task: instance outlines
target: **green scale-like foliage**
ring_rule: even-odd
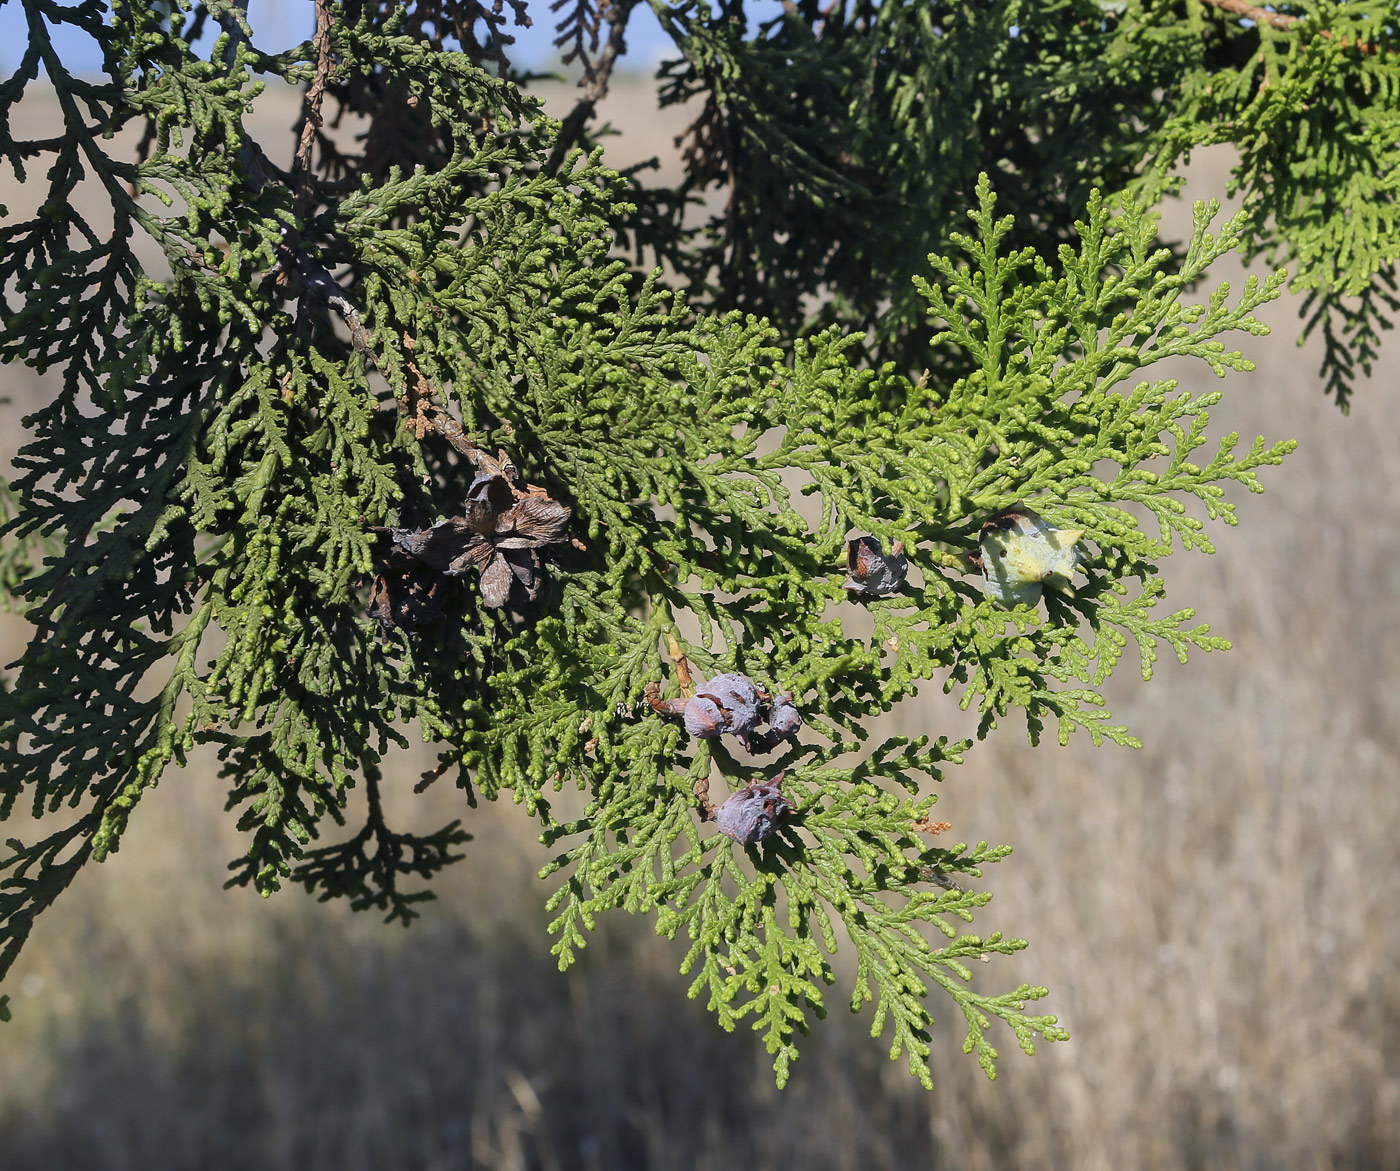
[[[64,371],[61,390],[27,420],[0,573],[35,632],[4,697],[0,815],[54,815],[0,858],[0,977],[35,920],[85,862],[113,852],[144,793],[199,745],[217,745],[247,848],[230,880],[269,894],[288,881],[407,922],[469,835],[457,820],[428,835],[394,830],[383,813],[384,756],[421,734],[471,803],[509,793],[555,853],[543,870],[560,966],[572,963],[603,910],[643,912],[686,947],[682,968],[726,1028],[752,1023],[785,1081],[799,1035],[825,1011],[838,947],[854,952],[853,1010],[874,1000],[872,1028],[926,1085],[934,1014],[961,1012],[969,1050],[992,1076],[998,1020],[1025,1050],[1066,1035],[1053,1016],[1029,1012],[1044,988],[984,992],[968,961],[1024,948],[1024,941],[970,930],[991,893],[962,887],[1010,850],[932,839],[933,785],[972,745],[932,736],[865,744],[871,720],[931,682],[980,715],[979,737],[1016,711],[1030,731],[1134,742],[1102,709],[1101,685],[1131,646],[1147,679],[1158,655],[1226,645],[1164,599],[1156,561],[1178,548],[1211,552],[1207,521],[1236,522],[1224,489],[1279,461],[1290,445],[1207,435],[1216,400],[1142,373],[1163,358],[1193,358],[1218,375],[1250,368],[1221,335],[1265,332],[1252,311],[1281,291],[1283,274],[1201,297],[1193,291],[1226,252],[1271,248],[1250,208],[1211,233],[1217,207],[1197,206],[1193,236],[1173,249],[1138,203],[1099,196],[1133,186],[1144,146],[1131,121],[1176,58],[1158,53],[1112,83],[1138,96],[1094,109],[1085,89],[1066,118],[1032,92],[1077,75],[1129,17],[1092,4],[1044,5],[1060,46],[1031,69],[1032,6],[839,5],[824,26],[810,4],[745,42],[743,26],[692,4],[657,6],[686,58],[662,84],[703,89],[749,153],[731,219],[750,235],[696,242],[661,213],[670,203],[576,148],[501,66],[501,17],[468,4],[321,6],[318,38],[280,55],[261,52],[238,4],[128,4],[106,25],[98,8],[24,0],[32,34],[22,70],[0,92],[0,118],[44,66],[66,119],[38,212],[0,227],[1,357]],[[491,606],[476,573],[439,578],[438,614],[384,622],[370,615],[390,533],[462,514],[479,453],[503,450],[537,492],[571,507],[567,541],[549,546],[537,596]],[[996,602],[968,562],[984,523],[1022,502],[1081,538],[1086,573],[1034,606]],[[644,698],[681,696],[686,664],[703,678],[742,671],[770,693],[791,692],[806,727],[766,757],[691,735]],[[284,172],[243,127],[262,82],[307,84],[305,152]],[[706,802],[779,772],[791,811],[772,835],[745,847],[716,829]],[[907,546],[910,577],[889,596],[851,598],[843,558],[853,533]],[[44,20],[72,20],[104,45],[108,80],[84,83],[63,70]],[[103,192],[116,228],[97,231],[66,207],[80,180]],[[1065,160],[1085,133],[1105,140],[1048,187],[1037,187],[1031,156]],[[321,102],[368,119],[359,147],[320,133]],[[809,201],[780,240],[758,207],[784,190]],[[781,124],[773,54],[793,60],[788,86],[812,100]],[[148,127],[139,161],[113,158],[100,131]],[[624,245],[671,259],[682,289],[619,258]],[[829,130],[851,126],[859,206]],[[840,48],[829,91],[808,84],[830,45]],[[353,788],[368,794],[364,825],[341,829]],[[33,152],[2,132],[0,149],[19,175]],[[721,243],[735,255],[727,287],[709,281]],[[451,16],[478,30],[444,52]],[[205,58],[193,47],[210,21],[223,29]],[[137,259],[142,235],[164,255],[164,269]],[[852,604],[870,612],[859,636],[846,633]],[[822,290],[831,296],[810,322],[801,306]],[[860,86],[872,111],[852,108],[845,86]],[[924,210],[892,220],[890,200]]]
[[[1244,198],[1244,252],[1292,269],[1292,289],[1303,294],[1304,335],[1321,328],[1328,342],[1323,384],[1344,408],[1358,375],[1370,373],[1379,338],[1397,304],[1393,273],[1400,251],[1397,210],[1400,37],[1391,0],[1361,0],[1279,5],[1271,20],[1252,21],[1212,0],[997,0],[801,1],[752,29],[741,0],[652,1],[683,56],[664,68],[663,100],[706,99],[705,110],[688,133],[686,192],[716,188],[722,202],[698,242],[661,235],[656,249],[711,303],[764,313],[787,332],[837,321],[867,333],[874,360],[956,374],[927,349],[912,281],[930,251],[945,253],[980,172],[993,175],[1002,207],[1014,215],[1013,242],[1050,256],[1067,239],[1091,189],[1132,193],[1148,204],[1181,182],[1176,169],[1199,147],[1229,143],[1238,151],[1229,193]],[[646,216],[638,241],[656,234]]]

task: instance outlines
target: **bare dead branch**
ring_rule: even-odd
[[[312,178],[312,146],[323,124],[321,106],[334,62],[330,49],[330,32],[333,21],[330,0],[313,0],[316,13],[316,29],[312,44],[317,54],[316,71],[304,101],[298,146],[293,166],[294,208],[298,219],[303,218],[314,204],[315,193]]]
[[[601,18],[607,22],[609,29],[607,40],[597,57],[586,63],[585,75],[580,83],[583,93],[574,108],[564,120],[558,137],[544,168],[546,174],[553,175],[557,173],[568,153],[582,136],[585,126],[595,113],[597,105],[607,94],[610,77],[617,59],[625,50],[625,32],[629,16],[639,0],[610,0],[600,10]]]

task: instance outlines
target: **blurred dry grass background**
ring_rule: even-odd
[[[198,760],[147,797],[118,856],[88,872],[41,920],[8,982],[16,1019],[0,1031],[0,1169],[85,1168],[638,1168],[821,1167],[1362,1169],[1400,1167],[1400,704],[1399,341],[1345,419],[1318,393],[1315,350],[1295,351],[1295,301],[1273,307],[1274,339],[1242,339],[1260,370],[1229,379],[1214,429],[1303,440],[1261,498],[1240,499],[1242,527],[1218,531],[1220,553],[1165,562],[1172,603],[1194,606],[1236,649],[1161,668],[1145,687],[1126,660],[1109,706],[1145,740],[1145,749],[1030,747],[1011,725],[949,772],[938,809],[960,839],[1012,842],[1017,853],[985,878],[998,897],[977,925],[1030,938],[1030,951],[977,974],[996,989],[1042,981],[1074,1039],[1025,1058],[1004,1033],[1001,1079],[990,1085],[961,1050],[962,1026],[936,1004],[935,1092],[923,1093],[835,994],[786,1091],[774,1090],[768,1060],[752,1036],[722,1034],[676,972],[679,949],[622,917],[606,923],[580,965],[561,976],[548,955],[536,868],[545,859],[524,816],[511,805],[471,812],[450,787],[409,794],[427,753],[398,761],[394,798],[400,820],[429,825],[462,815],[476,837],[409,932],[287,890],[271,901],[221,887],[226,861],[242,850],[209,760]],[[604,112],[626,131],[609,157],[668,154],[677,119],[654,116],[646,90],[619,89]],[[963,733],[969,723],[937,689],[891,717],[904,730]],[[5,369],[4,457],[20,444],[17,417],[44,387],[26,371]],[[1218,155],[1197,166],[1195,191],[1218,193],[1224,176]],[[292,108],[275,94],[261,116],[278,131],[292,123]],[[0,625],[0,647],[18,653],[22,624]]]

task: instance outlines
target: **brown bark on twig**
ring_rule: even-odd
[[[1205,4],[1253,21],[1257,24],[1265,24],[1279,31],[1291,31],[1301,22],[1303,17],[1273,12],[1244,0],[1201,0]],[[1352,42],[1343,36],[1339,42],[1343,48],[1353,47],[1362,54],[1371,54],[1377,51],[1377,45],[1359,40]],[[1319,29],[1317,35],[1330,40],[1336,39],[1330,29]]]
[[[1243,0],[1202,0],[1207,4],[1254,21],[1258,24],[1267,24],[1280,31],[1288,31],[1298,22],[1299,18],[1291,15],[1275,13]]]
[[[676,669],[677,679],[682,696],[688,699],[694,695],[695,691],[691,675],[689,662],[674,632],[668,632],[666,638],[668,651],[671,656]]]
[[[411,355],[415,344],[411,335],[404,333],[403,338],[407,374],[405,393],[399,404],[415,437],[421,440],[430,430],[440,434],[475,466],[499,474],[506,474],[501,463],[478,448],[471,440],[460,423],[445,409],[435,401],[434,389]],[[353,347],[383,372],[387,366],[371,344],[370,334],[361,321],[358,309],[350,297],[329,272],[306,249],[285,243],[284,248],[305,292],[320,298],[344,320],[349,328]],[[513,474],[507,474],[507,481],[514,484]]]
[[[321,298],[344,319],[350,330],[352,344],[356,351],[367,356],[379,366],[379,361],[371,346],[369,334],[361,322],[358,310],[349,296],[325,267],[312,257],[307,251],[288,239],[281,248],[285,255],[284,264],[295,271],[300,278],[304,291]]]
[[[323,123],[321,107],[333,65],[330,49],[330,31],[333,21],[330,0],[314,0],[316,15],[316,29],[312,43],[317,55],[316,71],[304,101],[298,146],[293,166],[294,210],[299,220],[313,207],[315,195],[312,180],[312,146]]]
[[[333,66],[329,35],[333,20],[329,0],[313,0],[316,13],[316,29],[312,43],[317,55],[316,70],[304,100],[298,142],[289,182],[293,197],[293,211],[298,221],[304,220],[315,205],[316,196],[311,157],[312,146],[323,123],[321,105]],[[304,284],[308,278],[306,260],[310,259],[300,245],[300,231],[284,228],[275,283],[279,299],[288,293],[295,275],[300,274]],[[367,339],[353,305],[341,292],[346,308],[337,303],[332,291],[323,287],[317,290],[350,324],[355,349],[363,351],[367,349]],[[322,267],[323,279],[336,289],[340,289]]]

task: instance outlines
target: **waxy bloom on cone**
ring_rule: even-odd
[[[970,557],[982,571],[988,594],[1007,606],[1022,604],[1034,605],[1041,597],[1043,583],[1061,590],[1069,589],[1071,575],[1078,566],[1080,556],[1075,546],[1085,532],[1081,529],[1056,529],[1027,506],[1018,505],[983,524],[980,539],[980,549]]]

